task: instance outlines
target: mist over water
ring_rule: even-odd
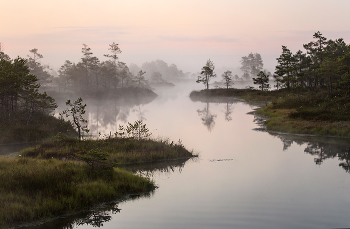
[[[349,162],[349,141],[342,139],[280,134],[265,132],[258,123],[258,117],[249,113],[260,104],[252,105],[237,99],[203,103],[191,101],[188,95],[194,89],[202,89],[202,84],[178,84],[172,88],[156,89],[157,98],[144,104],[121,105],[112,101],[87,101],[87,115],[92,136],[108,136],[116,131],[117,126],[142,119],[152,133],[153,138],[167,138],[173,142],[181,141],[184,146],[200,155],[198,159],[146,165],[129,169],[134,172],[152,178],[159,188],[147,196],[133,196],[119,203],[115,202],[108,208],[88,211],[85,215],[70,219],[67,228],[93,228],[97,225],[107,228],[340,228],[349,226],[350,198],[348,192],[350,185]]]

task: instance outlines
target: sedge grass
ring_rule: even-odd
[[[61,214],[72,213],[89,207],[99,202],[117,199],[126,194],[135,193],[146,192],[155,188],[154,184],[149,180],[117,168],[100,171],[92,171],[85,163],[74,161],[61,161],[54,159],[44,160],[29,158],[0,158],[0,226],[8,226],[8,225],[35,221],[53,217]]]
[[[263,115],[268,117],[265,123],[267,130],[274,131],[289,133],[305,134],[318,135],[329,136],[346,137],[350,137],[350,121],[340,121],[318,120],[307,120],[300,118],[293,118],[289,117],[295,112],[295,109],[276,109],[271,105],[269,105],[256,111],[257,114]]]
[[[125,165],[137,163],[159,161],[172,159],[187,158],[195,156],[184,148],[181,143],[175,144],[171,143],[167,140],[156,140],[144,139],[138,140],[131,138],[111,138],[113,139],[89,140],[64,139],[52,141],[21,151],[18,158],[0,158],[0,181],[2,185],[0,189],[0,206],[4,206],[0,212],[0,225],[7,225],[22,222],[28,222],[52,217],[61,214],[65,214],[89,207],[99,202],[118,198],[125,194],[145,192],[155,188],[154,183],[147,179],[135,175],[119,168],[114,168],[109,165]],[[106,166],[92,168],[87,164],[79,160],[92,150],[108,154]]]
[[[133,138],[110,138],[112,139],[87,140],[79,141],[75,139],[69,139],[46,142],[38,146],[23,150],[20,154],[25,157],[32,157],[44,159],[56,158],[57,159],[74,159],[76,155],[83,155],[92,150],[96,149],[109,155],[107,158],[109,162],[117,165],[137,163],[150,162],[173,159],[194,157],[195,156],[181,145],[183,144],[173,144],[166,140],[161,140],[143,139],[137,140]]]

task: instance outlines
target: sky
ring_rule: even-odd
[[[82,56],[81,49],[85,43],[100,60],[107,59],[102,55],[108,53],[109,44],[117,43],[122,51],[118,59],[128,64],[134,63],[140,66],[142,63],[160,59],[170,64],[174,63],[185,72],[198,72],[209,58],[213,61],[217,69],[224,68],[230,69],[239,67],[241,58],[252,52],[261,54],[265,68],[273,72],[276,64],[276,59],[281,53],[282,45],[287,46],[293,53],[299,50],[303,50],[303,44],[310,42],[314,33],[319,31],[328,39],[344,38],[346,43],[350,44],[350,23],[349,16],[350,0],[232,0],[70,0],[1,0],[0,27],[0,41],[5,52],[12,58],[19,56],[26,57],[31,49],[35,48],[45,57],[40,61],[56,70],[67,60],[77,63]]]

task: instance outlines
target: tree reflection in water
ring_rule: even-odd
[[[94,227],[102,227],[104,223],[111,220],[113,214],[120,213],[121,209],[118,208],[118,203],[114,201],[113,202],[109,202],[98,205],[91,209],[82,211],[78,213],[71,215],[66,215],[55,218],[47,222],[43,222],[35,224],[31,226],[25,225],[20,226],[20,228],[33,229],[59,228],[67,229],[71,229],[76,228],[81,225],[90,225]]]
[[[231,115],[233,111],[233,107],[231,102],[231,104],[227,102],[226,104],[226,108],[224,112],[226,122],[227,121],[231,121],[232,119]]]
[[[211,131],[215,125],[215,117],[216,119],[217,115],[211,113],[209,109],[209,102],[207,102],[205,107],[202,110],[198,109],[197,111],[199,116],[201,117],[203,125],[205,125],[207,128],[210,133]]]
[[[145,121],[147,120],[145,116],[145,113],[149,111],[147,110],[143,110],[141,109],[141,105],[138,105],[138,108],[135,108],[134,107],[133,112],[137,113],[138,117],[138,120]]]
[[[231,121],[232,119],[232,115],[234,107],[231,105],[242,101],[234,97],[199,97],[197,98],[191,98],[191,100],[195,102],[199,101],[206,104],[206,106],[202,109],[198,109],[197,111],[199,116],[201,117],[203,125],[205,125],[210,133],[213,128],[214,128],[215,124],[215,119],[218,115],[210,113],[209,103],[223,104],[227,104],[225,106],[224,114],[226,122],[227,121]]]
[[[82,225],[90,225],[94,227],[102,227],[103,225],[103,223],[110,221],[112,218],[112,214],[120,213],[120,210],[116,204],[115,206],[111,206],[109,210],[105,211],[99,211],[93,212],[85,217],[86,218],[79,219],[74,223],[79,226]]]
[[[341,167],[348,173],[350,173],[350,144],[347,139],[337,138],[317,137],[313,136],[291,135],[284,135],[273,133],[269,134],[278,137],[283,143],[283,150],[287,150],[293,143],[300,145],[306,145],[304,152],[309,154],[315,156],[314,161],[317,165],[321,165],[326,159],[337,158],[341,161],[339,165]]]
[[[140,120],[146,120],[145,115],[146,110],[142,112],[141,105],[129,104],[125,104],[119,103],[119,105],[114,104],[109,102],[103,102],[94,101],[87,105],[87,114],[89,118],[88,122],[89,124],[88,129],[89,127],[92,137],[98,137],[100,132],[101,132],[109,126],[115,128],[114,132],[118,130],[119,122],[126,123],[131,112],[136,112]],[[104,134],[109,134],[108,132]]]
[[[122,213],[118,206],[118,201],[113,201],[111,202],[107,202],[88,210],[82,211],[78,213],[73,215],[69,215],[58,217],[48,222],[38,224],[31,226],[26,226],[22,225],[23,228],[30,229],[58,228],[71,229],[76,228],[82,225],[90,225],[94,227],[102,227],[104,223],[108,222],[113,218],[112,214]],[[185,165],[189,160],[196,160],[199,158],[183,158],[183,159],[168,161],[163,161],[152,163],[146,163],[129,165],[122,168],[149,178],[159,173],[165,173],[167,174],[181,172]],[[128,195],[125,200],[135,200],[141,198],[150,198],[153,196],[154,192],[147,193]]]
[[[198,159],[198,157],[194,157],[196,158],[183,158],[175,160],[168,161],[163,161],[148,163],[136,164],[128,166],[122,167],[122,168],[145,177],[152,178],[155,174],[160,173],[174,173],[176,172],[181,173],[186,163],[190,160],[194,161]]]
[[[337,158],[341,161],[339,165],[341,167],[348,173],[350,173],[350,143],[347,138],[327,137],[318,136],[302,135],[280,134],[282,133],[269,132],[269,134],[278,138],[283,142],[283,151],[287,150],[293,143],[300,145],[306,145],[304,152],[309,154],[315,156],[314,161],[317,165],[321,165],[326,159]],[[253,130],[260,131],[266,131],[266,127],[264,125],[265,118],[255,114],[253,111],[251,114],[254,114],[254,122],[258,124],[260,128],[256,128]]]

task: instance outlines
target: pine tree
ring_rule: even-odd
[[[205,66],[202,67],[202,71],[201,72],[199,77],[198,75],[197,83],[203,83],[206,87],[206,89],[209,89],[209,84],[210,78],[216,77],[216,75],[214,71],[215,67],[214,63],[210,59],[206,62]]]
[[[270,88],[269,81],[269,74],[266,72],[260,71],[257,76],[257,78],[253,78],[254,84],[260,85],[259,86],[259,88],[262,90],[260,91],[265,91],[269,89]]]

